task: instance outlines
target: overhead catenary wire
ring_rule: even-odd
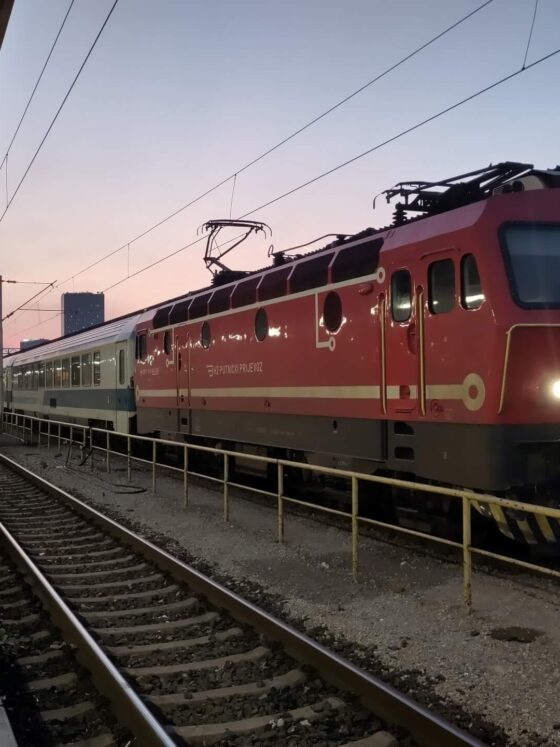
[[[420,128],[430,123],[486,93],[511,80],[523,73],[550,59],[560,53],[560,47],[554,51],[515,71],[499,79],[470,95],[407,128],[349,159],[333,167],[245,213],[237,219],[243,219],[259,211],[276,203],[332,174]],[[205,237],[201,237],[165,256],[136,271],[131,277],[135,277],[186,250],[201,241]],[[106,292],[126,282],[129,278],[125,277],[109,286],[102,292]]]
[[[143,238],[233,179],[230,210],[231,211],[237,176],[246,171],[296,137],[395,70],[491,4],[495,0],[486,0],[484,2],[452,24],[415,49],[317,116],[250,161],[230,175],[217,183],[181,207],[149,227],[121,246],[89,264],[81,270],[69,276],[56,285],[55,289],[59,288],[115,255],[126,248],[129,256],[131,244]],[[175,252],[171,253],[168,258],[192,246],[188,244]],[[141,273],[160,262],[157,261],[141,269]],[[131,274],[128,269],[127,278],[135,277],[138,273]],[[108,287],[109,290],[122,281]]]
[[[119,0],[114,0],[113,4],[79,68],[70,86],[56,112],[41,141],[10,198],[3,212],[0,216],[0,222],[3,220],[10,207],[24,182],[36,159],[50,133],[84,68],[103,32]]]
[[[57,312],[57,313],[39,322],[37,322],[29,326],[22,329],[18,330],[14,333],[14,336],[19,336],[32,329],[42,326],[50,321],[55,319],[60,316],[62,312]]]
[[[503,84],[560,53],[560,47],[556,50],[513,72],[497,80],[474,93],[388,138],[374,146],[318,175],[247,212],[239,216],[239,220],[245,218],[261,210],[266,208],[349,165],[424,126]]]
[[[495,1],[496,0],[486,0],[474,9],[384,70],[321,113],[239,168],[235,172],[224,178],[182,206],[144,230],[133,238],[91,263],[81,270],[64,279],[56,286],[57,288],[85,273],[146,236],[217,190],[233,179],[232,198],[237,177],[261,161],[361,93],[404,64],[468,20]]]
[[[444,115],[485,93],[554,56],[560,52],[560,48],[525,66],[525,60],[522,68],[498,80],[450,106],[400,132],[384,141],[336,166],[253,209],[239,217],[244,218],[277,202],[385,146]],[[329,110],[263,154],[189,203],[152,226],[134,239],[96,261],[83,270],[71,276],[57,285],[55,289],[113,255],[134,241],[152,231],[183,210],[222,185],[284,143],[334,109],[336,105]],[[173,257],[203,240],[199,238],[162,257],[119,280],[106,288],[103,292],[108,291]],[[448,32],[485,7],[494,0],[489,0],[477,8],[402,60],[358,90],[353,95],[358,93],[379,78]],[[23,332],[46,323],[48,319],[35,325],[28,327]],[[338,103],[340,105],[353,96],[352,95]]]
[[[206,240],[206,236],[201,236],[186,245],[181,247],[165,257],[156,261],[150,265],[143,268],[127,276],[126,280],[130,279],[146,271],[152,267],[169,258],[186,250],[194,245]],[[54,315],[27,327],[16,331],[13,335],[20,335],[30,330],[43,325],[57,318],[63,312],[59,311]],[[219,245],[224,246],[241,238],[245,234],[238,234]],[[101,292],[106,292],[117,285],[121,284],[126,279],[123,279]]]
[[[43,288],[34,294],[19,306],[15,309],[10,312],[1,319],[1,323],[5,321],[15,314],[19,310],[23,309],[27,304],[41,296],[46,290],[48,287],[52,287],[56,281],[49,283],[45,283],[46,288]]]
[[[534,27],[536,18],[539,0],[535,0],[534,10],[526,47],[524,57],[523,63],[522,67],[525,68],[528,54],[532,37]]]
[[[418,129],[428,124],[484,94],[513,79],[523,73],[552,58],[560,53],[560,47],[527,65],[499,79],[470,95],[390,137],[374,146],[301,184],[249,211],[239,218],[242,219],[280,201],[285,198],[326,177]],[[166,261],[202,241],[206,237],[199,237],[191,242],[145,266],[129,276],[117,281],[102,291],[107,292],[129,280]],[[43,324],[50,320],[44,321],[20,331],[19,333]]]
[[[10,141],[7,147],[6,152],[2,161],[0,164],[0,169],[7,162],[9,153],[16,138],[32,101],[58,41],[71,10],[74,4],[75,0],[71,0],[68,8],[56,35],[56,36],[45,61],[25,107]],[[7,183],[7,167],[6,169],[6,185]]]

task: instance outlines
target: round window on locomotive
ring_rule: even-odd
[[[210,348],[211,340],[211,334],[210,327],[208,322],[203,322],[201,329],[201,336],[200,338],[202,346],[206,349]]]
[[[257,340],[261,342],[265,340],[268,334],[268,322],[267,315],[265,309],[261,308],[257,311],[255,318],[255,335]]]
[[[171,351],[171,334],[169,330],[168,330],[164,332],[163,345],[164,354],[169,355]]]
[[[325,328],[330,332],[334,332],[338,330],[342,322],[342,304],[339,296],[335,291],[329,292],[324,301],[323,312],[323,317]]]

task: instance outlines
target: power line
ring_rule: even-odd
[[[487,0],[457,21],[450,25],[423,44],[358,88],[268,149],[222,180],[165,217],[143,231],[133,238],[59,283],[57,288],[105,261],[161,226],[218,189],[244,172],[336,110],[411,59],[472,17],[493,2],[495,0]]]
[[[367,150],[303,183],[255,208],[241,216],[240,219],[244,218],[281,200],[372,153],[437,119],[467,103],[509,81],[528,70],[550,59],[560,53],[560,47],[552,52],[517,70],[503,77],[474,93],[428,117]],[[107,287],[103,292],[106,292],[156,266],[202,241],[206,237],[200,237],[142,268],[131,275],[120,280]],[[34,327],[29,327],[22,331],[25,331]],[[50,320],[45,320],[42,324]]]
[[[407,128],[361,153],[276,197],[242,215],[237,219],[242,219],[264,208],[276,203],[310,185],[372,153],[416,130],[428,124],[484,94],[511,80],[526,71],[536,66],[560,53],[560,47],[554,51],[496,81],[474,93]],[[144,267],[136,271],[131,278],[137,276],[198,243],[206,237],[201,237]],[[102,291],[106,292],[127,281],[129,277],[125,277]]]
[[[495,81],[491,84],[468,96],[452,105],[447,107],[359,154],[251,210],[239,218],[244,218],[281,200],[372,153],[452,111],[516,77],[522,73],[542,63],[560,53],[560,47],[552,52],[517,70]],[[202,241],[205,237],[201,237],[183,246],[169,254],[141,268],[132,274],[107,287],[103,292],[106,292],[156,266]],[[144,235],[168,220],[170,218],[166,218],[139,236]],[[241,169],[231,176],[221,182],[216,187],[222,185],[244,169]],[[470,14],[464,20],[494,0],[489,0]],[[128,242],[107,256],[111,256],[133,242]],[[104,258],[92,263],[87,269],[100,263]],[[52,317],[35,326],[39,326],[56,317]],[[67,279],[76,278],[84,270]],[[55,288],[61,287],[67,280],[58,284]],[[208,194],[215,188],[211,188],[203,196]],[[173,216],[179,213],[181,209],[173,213]],[[25,331],[34,327],[29,327],[22,331]],[[191,204],[201,198],[196,198]],[[461,23],[457,22],[454,27]]]
[[[475,99],[485,93],[509,81],[528,70],[560,53],[560,47],[552,52],[500,79],[431,116],[426,118],[363,152],[301,184],[255,208],[238,218],[242,219],[283,199],[372,153],[450,112]]]
[[[14,337],[18,336],[30,330],[43,325],[50,321],[55,319],[60,316],[62,312],[58,312],[52,316],[47,318],[40,322],[34,324],[25,328],[20,330],[16,330],[13,334]]]
[[[118,281],[104,289],[101,293],[105,293],[128,280],[148,270],[193,246],[207,239],[207,236],[202,236],[196,239],[162,258],[161,258],[138,270],[131,275]],[[244,232],[226,241],[219,245],[221,247],[233,242],[245,235]]]
[[[5,210],[0,216],[0,222],[3,220],[14,199],[22,185],[53,127],[65,104],[79,77],[108,22],[119,0],[115,0],[99,31],[88,51],[81,65],[59,107],[46,132],[34,154],[23,175],[12,195],[7,203]]]
[[[75,0],[71,0],[70,4],[59,29],[37,80],[25,107],[18,124],[7,148],[5,156],[0,165],[0,170],[8,158],[8,155],[15,140],[37,89],[54,50],[70,12],[74,4]]]
[[[537,13],[538,5],[539,0],[535,0],[534,10],[531,24],[528,38],[522,67],[525,68],[528,53],[532,37],[535,21]]]
[[[37,298],[45,292],[47,288],[43,288],[29,298],[23,303],[15,309],[2,318],[0,322],[4,322],[25,306],[32,301]],[[55,281],[51,282],[42,284],[48,287],[53,287]]]

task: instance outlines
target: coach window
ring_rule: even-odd
[[[72,386],[80,386],[80,357],[78,356],[76,357],[72,357],[71,362],[71,382]]]
[[[96,351],[93,355],[93,382],[94,386],[100,386],[101,378],[101,371],[100,367],[101,363],[100,356],[100,352]]]
[[[211,340],[211,333],[210,326],[208,322],[203,322],[201,329],[201,334],[200,339],[202,347],[206,349],[210,348]]]
[[[445,259],[430,264],[428,270],[428,287],[429,285],[428,298],[429,308],[432,314],[439,314],[446,313],[452,310],[455,304],[455,270],[453,260],[449,259]]]
[[[264,341],[267,337],[269,328],[266,310],[264,308],[260,308],[257,312],[255,318],[255,333],[256,339],[260,342]]]
[[[391,306],[393,319],[398,322],[405,322],[410,318],[412,306],[412,292],[411,277],[408,269],[397,270],[392,276],[391,283]]]
[[[466,309],[478,309],[482,304],[485,298],[482,288],[479,274],[475,257],[471,254],[466,254],[461,261],[461,305]]]
[[[69,387],[70,383],[70,360],[66,358],[62,360],[62,387]]]
[[[45,364],[46,363],[43,362],[39,363],[39,372],[38,387],[42,389],[46,388],[45,387]]]
[[[48,361],[46,364],[46,379],[45,384],[47,388],[53,388],[53,365],[54,365],[53,361]]]
[[[325,297],[323,309],[323,319],[325,327],[329,332],[334,332],[338,330],[342,322],[342,305],[340,297],[337,292],[331,291]]]
[[[87,387],[91,387],[92,377],[92,357],[90,353],[82,355],[82,385]]]
[[[169,355],[171,351],[171,332],[167,329],[164,334],[163,341],[163,348],[165,355]]]
[[[54,372],[54,388],[58,388],[62,386],[62,368],[60,359],[53,362]]]
[[[123,385],[125,382],[125,352],[123,348],[118,351],[118,380],[120,385]]]
[[[40,364],[37,363],[33,364],[33,377],[32,384],[31,388],[35,390],[38,388],[39,370],[39,365]]]

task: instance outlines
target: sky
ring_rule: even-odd
[[[33,165],[0,224],[0,274],[9,280],[55,282],[56,288],[4,323],[4,345],[18,347],[20,339],[60,335],[60,294],[69,291],[106,291],[107,319],[209,284],[210,276],[203,263],[204,241],[127,280],[129,275],[196,240],[199,227],[208,219],[240,216],[522,67],[536,0],[495,0],[460,26],[261,161],[227,183],[140,240],[130,243],[135,237],[230,175],[471,11],[484,0],[205,0],[120,0]],[[524,161],[546,169],[560,162],[558,147],[560,58],[559,54],[459,108],[296,193],[250,216],[272,226],[272,239],[257,237],[227,257],[234,270],[267,267],[269,244],[280,250],[328,233],[351,233],[390,222],[391,208],[379,200],[372,210],[373,197],[399,180],[440,179],[505,160]],[[111,7],[114,0],[76,0],[7,160],[8,196],[18,184]],[[71,0],[16,0],[0,54],[0,160],[4,155]],[[526,64],[559,48],[560,1],[539,0]],[[3,284],[3,315],[20,305],[42,286]],[[0,215],[6,207],[6,164],[0,169]],[[125,248],[87,272],[76,275],[91,263],[125,244]]]

